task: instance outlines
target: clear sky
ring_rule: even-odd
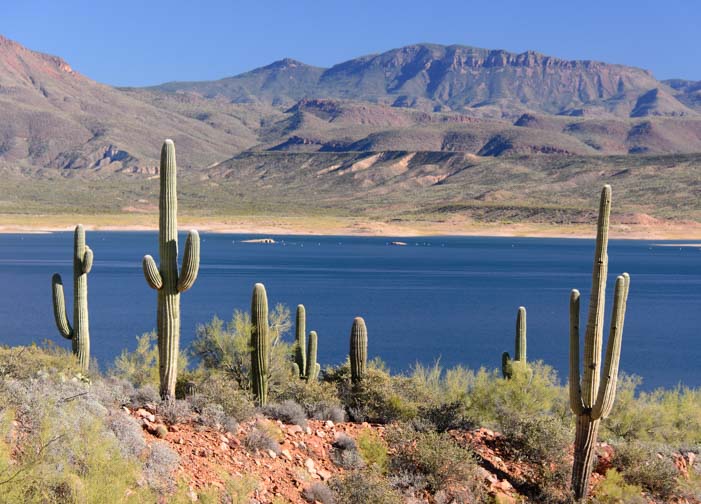
[[[33,49],[62,56],[78,71],[98,81],[115,85],[148,85],[174,80],[210,80],[240,73],[288,56],[316,66],[328,66],[351,58],[418,42],[468,45],[519,52],[530,49],[568,59],[593,59],[648,68],[660,79],[678,77],[701,81],[701,0],[485,0],[481,1],[463,0],[288,0],[228,0],[125,0],[106,2],[99,0],[0,0],[0,33]]]

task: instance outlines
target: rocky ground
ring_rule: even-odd
[[[193,419],[169,425],[150,407],[126,411],[141,422],[147,442],[163,439],[179,454],[181,462],[176,476],[187,484],[192,501],[196,501],[198,493],[210,487],[223,488],[228,476],[240,476],[253,475],[257,481],[257,487],[251,496],[253,503],[269,503],[276,499],[280,502],[306,503],[303,492],[314,483],[325,482],[345,471],[333,462],[334,441],[345,435],[355,439],[362,430],[371,429],[383,437],[386,427],[378,425],[309,420],[307,426],[286,425],[279,421],[260,417],[240,424],[230,431],[201,426]],[[522,502],[533,486],[539,470],[528,463],[509,459],[502,434],[481,427],[470,431],[452,431],[451,435],[459,442],[472,447],[480,467],[479,472],[485,489],[500,504]],[[592,477],[592,490],[602,480],[613,456],[613,448],[605,443],[600,443],[597,450],[598,462]],[[250,438],[254,430],[264,430],[277,440],[275,447],[251,448]],[[695,453],[678,453],[675,463],[682,477],[687,476],[687,468],[694,464]],[[672,501],[678,504],[690,504],[700,502],[676,499]],[[419,497],[412,502],[432,502],[428,496]]]

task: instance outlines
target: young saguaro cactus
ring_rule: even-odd
[[[518,308],[516,323],[515,350],[514,359],[512,360],[508,352],[504,352],[502,355],[502,371],[504,378],[511,379],[513,368],[513,362],[517,362],[525,365],[527,361],[526,356],[527,343],[526,334],[527,330],[526,315],[526,308],[522,306]]]
[[[306,313],[304,305],[298,304],[296,311],[296,339],[295,358],[296,372],[300,378],[305,378],[307,374],[306,338]]]
[[[257,283],[254,287],[252,296],[251,315],[252,328],[251,331],[251,372],[252,390],[255,398],[259,406],[265,406],[267,402],[269,365],[270,355],[270,340],[268,316],[268,303],[266,291],[263,284]]]
[[[87,371],[89,367],[90,352],[89,320],[87,290],[87,277],[92,268],[93,260],[93,252],[86,243],[84,227],[78,224],[74,232],[73,269],[74,301],[73,308],[74,314],[72,327],[68,319],[64,295],[62,279],[58,273],[53,275],[52,280],[53,307],[56,324],[61,336],[72,341],[72,351],[77,357],[82,370]]]
[[[605,294],[608,265],[607,251],[611,202],[611,186],[605,185],[601,194],[591,292],[584,347],[583,376],[580,383],[580,364],[579,360],[580,342],[580,293],[576,289],[571,291],[570,302],[570,353],[569,386],[570,406],[576,417],[576,433],[571,487],[576,499],[583,499],[587,494],[600,421],[608,416],[614,404],[620,357],[622,337],[630,279],[627,273],[618,276],[615,285],[613,309],[604,364],[603,380],[600,384],[601,359],[605,305]]]
[[[143,259],[143,269],[146,280],[150,287],[156,290],[158,294],[157,324],[159,359],[160,393],[164,399],[175,399],[180,332],[180,294],[191,288],[197,277],[200,259],[200,243],[197,231],[190,231],[186,240],[182,268],[178,272],[177,199],[177,172],[174,142],[167,139],[162,146],[160,164],[159,235],[159,247],[160,269],[156,264],[152,256],[146,255]]]
[[[351,377],[353,383],[359,383],[365,377],[367,362],[367,351],[368,339],[365,321],[362,317],[356,317],[353,322],[350,339],[350,357]]]
[[[307,349],[307,370],[306,381],[313,381],[317,380],[320,370],[320,366],[317,362],[318,334],[314,331],[309,332],[309,343]]]

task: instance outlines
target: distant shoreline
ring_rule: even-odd
[[[205,232],[227,234],[247,234],[265,238],[269,235],[313,235],[379,236],[399,238],[441,236],[527,237],[540,238],[567,238],[590,239],[595,237],[595,225],[556,225],[525,223],[498,224],[494,223],[478,223],[458,219],[442,221],[396,221],[388,222],[363,218],[354,218],[315,216],[280,217],[276,216],[229,217],[215,216],[210,218],[183,216],[178,224],[181,230],[194,229]],[[83,223],[87,230],[102,231],[157,231],[157,215],[134,215],[130,214],[110,215],[22,215],[0,214],[0,234],[33,234],[72,231],[76,223]],[[681,240],[701,240],[701,222],[668,222],[661,224],[648,225],[640,224],[611,224],[610,239]],[[679,246],[694,246],[688,243]]]

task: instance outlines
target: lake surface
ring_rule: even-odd
[[[300,302],[307,308],[307,329],[319,332],[319,359],[322,365],[339,363],[347,356],[349,332],[354,315],[363,315],[368,325],[370,357],[379,356],[395,371],[405,370],[417,361],[429,364],[439,357],[444,366],[498,367],[503,350],[512,353],[517,306],[528,307],[528,360],[542,359],[556,368],[565,382],[568,363],[568,301],[571,288],[582,291],[582,320],[586,319],[593,255],[593,240],[456,237],[404,239],[408,247],[389,246],[393,238],[280,236],[276,245],[240,243],[251,235],[202,234],[201,272],[193,288],[182,296],[182,347],[186,347],[194,336],[196,326],[216,316],[228,321],[236,307],[248,311],[253,283],[264,282],[271,306],[280,301],[292,309]],[[632,277],[623,342],[621,370],[643,376],[645,388],[682,384],[701,386],[701,249],[694,247],[658,247],[659,241],[611,241],[607,306],[610,313],[614,275],[628,270]],[[135,336],[155,328],[156,294],[146,284],[141,269],[141,258],[148,253],[157,256],[157,232],[88,232],[88,241],[96,257],[89,279],[89,293],[92,351],[105,369],[123,349],[135,347]],[[69,348],[54,326],[51,299],[51,276],[55,271],[63,275],[69,309],[72,319],[72,233],[0,235],[0,343],[14,345],[51,339]]]

